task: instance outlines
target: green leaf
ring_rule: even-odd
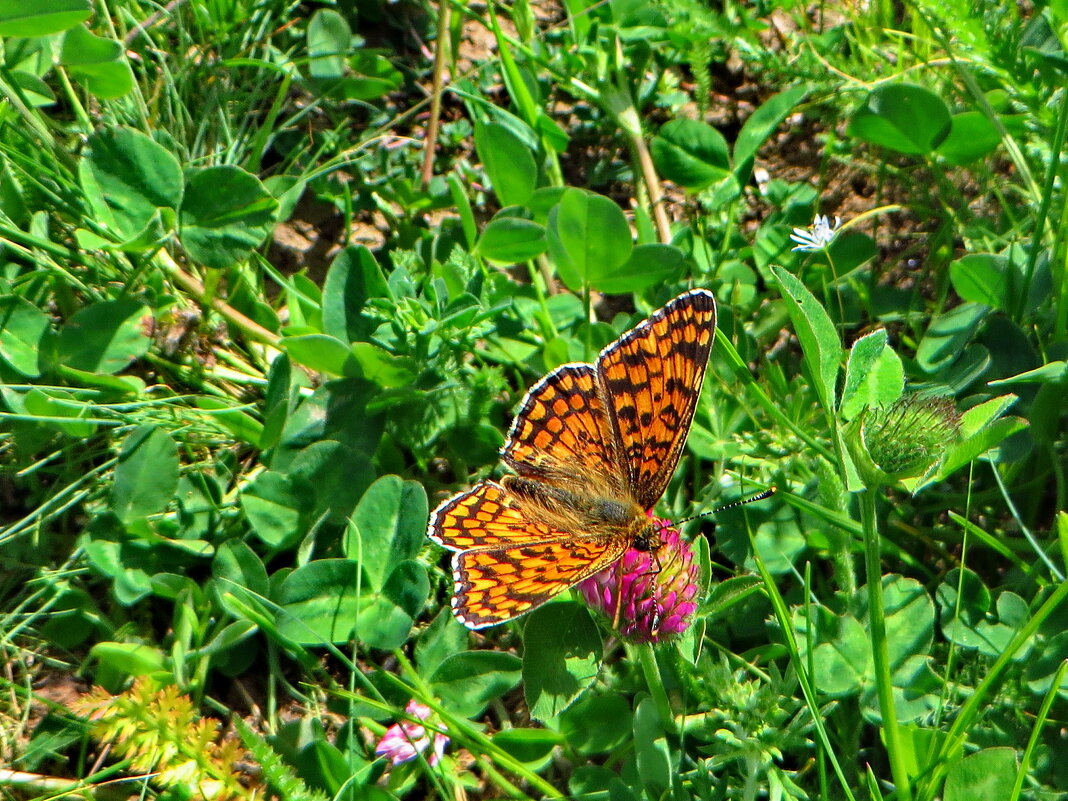
[[[309,56],[308,66],[311,76],[318,80],[338,80],[345,75],[346,56],[351,49],[352,37],[350,26],[341,14],[330,9],[320,9],[314,13],[307,26],[307,44]]]
[[[365,313],[369,301],[374,298],[390,299],[390,291],[381,268],[369,250],[363,246],[350,246],[341,251],[330,265],[323,285],[322,296],[323,332],[345,343],[368,340],[379,324],[378,320]]]
[[[894,670],[892,677],[892,693],[899,724],[929,720],[943,705],[944,680],[931,669],[932,657],[927,654],[916,654],[910,656]],[[881,717],[877,692],[874,686],[870,686],[864,698],[867,713],[873,720],[880,721]]]
[[[90,656],[110,669],[129,676],[142,676],[164,670],[167,663],[165,655],[159,650],[144,644],[113,642],[99,642],[90,649]]]
[[[399,476],[387,475],[375,482],[362,497],[353,514],[353,521],[358,531],[358,540],[349,547],[348,555],[360,560],[369,586],[373,589],[381,589],[387,577],[399,563],[414,558],[422,548],[429,511],[426,494],[421,484],[414,481],[403,481]]]
[[[323,334],[308,334],[296,336],[284,337],[279,341],[279,347],[295,362],[316,371],[332,376],[358,377],[360,370],[350,345],[335,337]]]
[[[134,82],[132,70],[125,59],[123,46],[120,42],[95,36],[83,26],[77,26],[68,31],[64,37],[59,62],[66,65],[70,74],[84,84],[89,92],[102,99],[113,99],[124,96],[132,90]]]
[[[180,211],[180,238],[183,246],[194,260],[209,267],[225,268],[248,256],[254,248],[262,244],[273,230],[278,202],[255,176],[233,165],[189,169],[186,173],[185,192]]]
[[[1010,308],[1014,301],[1013,270],[1006,258],[987,253],[971,253],[950,264],[950,278],[956,292],[965,300],[1002,310]]]
[[[487,260],[505,264],[527,261],[545,252],[548,247],[545,227],[533,221],[511,216],[498,216],[489,222],[483,230],[474,251]]]
[[[658,710],[652,698],[646,696],[637,706],[633,720],[634,745],[639,776],[649,798],[661,798],[671,787],[674,773],[671,751],[660,723]]]
[[[622,294],[639,291],[652,286],[669,284],[681,274],[685,266],[685,257],[681,250],[675,246],[656,243],[650,243],[635,246],[631,252],[630,258],[616,269],[608,271],[590,281],[598,291],[610,294]]]
[[[908,84],[889,84],[879,87],[870,93],[865,104],[854,115],[847,130],[850,135],[907,155],[929,155],[948,136],[951,126],[950,112],[942,99],[927,88]]]
[[[806,85],[798,85],[778,93],[769,98],[750,115],[743,124],[735,140],[733,155],[736,168],[742,166],[749,159],[755,156],[757,151],[774,131],[809,91]]]
[[[206,412],[208,417],[237,440],[255,447],[259,447],[263,426],[258,420],[235,406],[235,401],[230,401],[210,396],[197,396],[193,402],[195,407]]]
[[[415,380],[415,372],[411,368],[412,362],[408,359],[388,353],[381,347],[372,343],[356,342],[351,347],[358,369],[357,374],[353,377],[362,377],[384,388],[398,388],[410,385]]]
[[[832,697],[841,697],[857,694],[871,678],[873,671],[871,645],[867,633],[861,623],[851,616],[842,616],[836,638],[817,646],[813,653],[814,677],[820,691]]]
[[[424,675],[428,675],[432,669],[439,665],[448,657],[466,650],[470,632],[457,621],[447,603],[438,613],[432,622],[421,634],[416,644],[414,654],[416,663]]]
[[[161,209],[177,209],[181,203],[184,189],[181,168],[176,158],[165,148],[143,133],[129,128],[113,127],[96,131],[88,140],[88,151],[79,164],[80,181],[97,221],[113,231],[119,242],[127,242],[140,236],[157,217]]]
[[[952,363],[962,353],[981,323],[989,313],[989,309],[983,305],[974,303],[964,303],[932,319],[917,348],[916,362],[925,372],[932,373]]]
[[[60,331],[58,347],[61,362],[75,369],[112,375],[116,373],[147,352],[151,344],[151,339],[146,330],[146,324],[150,319],[150,310],[133,299],[128,298],[102,302],[83,307],[72,315]]]
[[[843,419],[850,420],[866,407],[891,404],[901,395],[904,385],[904,372],[902,362],[893,349],[887,346],[887,335],[885,329],[879,329],[857,340],[852,347],[847,361],[846,374],[839,411]]]
[[[337,441],[325,439],[312,443],[295,455],[289,464],[287,473],[291,478],[301,480],[314,490],[316,500],[310,519],[318,519],[325,513],[330,521],[342,525],[348,521],[355,506],[377,476],[370,455],[354,451]]]
[[[132,606],[152,593],[152,583],[146,571],[140,568],[126,567],[124,563],[122,546],[117,542],[105,539],[88,539],[84,545],[86,555],[93,568],[113,580],[112,588],[117,601],[124,606]],[[96,518],[96,522],[105,518],[118,524],[111,515],[107,514]]]
[[[73,394],[61,389],[49,387],[45,389],[35,388],[26,393],[23,400],[25,412],[41,418],[66,418],[71,422],[61,422],[57,420],[41,420],[41,423],[55,428],[72,437],[83,438],[91,436],[97,429],[96,423],[82,419],[94,416],[90,405],[76,398]]]
[[[514,727],[495,733],[491,738],[494,745],[502,749],[513,758],[533,770],[539,770],[548,764],[556,747],[564,742],[560,734],[550,729],[519,728]]]
[[[451,712],[465,718],[474,718],[481,714],[489,702],[503,695],[519,683],[521,676],[521,660],[512,654],[493,651],[478,651],[457,654],[446,658],[430,676],[430,687],[433,692]]]
[[[630,258],[633,247],[630,231],[621,209],[610,199],[577,189],[569,189],[564,194],[558,206],[550,212],[547,232],[551,252],[561,279],[573,291],[580,292],[600,279],[610,275]]]
[[[19,70],[12,70],[11,75],[13,84],[19,88],[28,105],[35,108],[50,106],[56,102],[56,97],[49,85],[36,75]],[[9,212],[10,216],[21,224],[26,223],[25,219],[19,219],[19,215]]]
[[[601,640],[597,626],[586,607],[575,602],[559,602],[545,605],[531,614],[524,629],[524,644],[523,674],[526,700],[532,717],[542,721],[552,720],[567,708],[596,679],[603,654]]]
[[[1047,363],[1033,370],[1028,370],[1009,377],[988,382],[989,386],[996,387],[1014,383],[1051,384],[1059,384],[1068,383],[1068,361],[1059,360]]]
[[[233,584],[261,595],[268,594],[268,578],[266,569],[258,554],[242,539],[229,539],[219,546],[212,563],[212,574],[214,578],[222,580],[220,588],[221,592],[235,592]]]
[[[1042,650],[1027,660],[1025,676],[1027,687],[1033,694],[1044,696],[1049,692],[1063,663],[1068,659],[1068,632],[1061,632],[1056,634],[1043,644]],[[1057,690],[1062,696],[1068,693],[1068,670],[1062,676]]]
[[[961,166],[978,160],[992,153],[1000,143],[1001,137],[993,123],[981,111],[967,111],[952,116],[951,127],[948,137],[937,147],[937,153],[953,166]]]
[[[934,638],[935,612],[933,601],[923,585],[913,579],[894,574],[882,576],[883,596],[887,641],[891,670],[896,672],[911,657],[917,655],[923,656],[929,654]],[[857,615],[861,619],[868,620],[867,591],[860,593]]]
[[[89,19],[92,14],[91,6],[88,0],[35,0],[31,3],[24,0],[0,0],[0,36],[34,37],[57,33],[71,28]]]
[[[829,412],[835,409],[835,388],[842,352],[839,336],[829,316],[816,299],[798,278],[779,266],[772,266],[771,270],[778,282],[803,351],[804,357],[822,405]]]
[[[585,755],[607,754],[630,739],[633,724],[629,704],[617,694],[608,691],[603,694],[585,693],[560,716],[560,730],[564,735],[569,747]]]
[[[422,610],[430,593],[430,584],[425,567],[417,562],[409,560],[398,563],[380,591],[373,590],[365,592],[361,599],[359,614],[356,624],[357,639],[371,647],[386,650],[400,647],[408,639],[414,620]]]
[[[971,570],[958,568],[951,571],[937,588],[937,598],[940,609],[939,620],[942,633],[949,641],[964,648],[975,649],[987,657],[995,658],[1000,655],[1017,631],[1025,625],[1030,615],[1026,604],[1014,592],[1001,592],[995,604],[989,590],[978,575]],[[1031,648],[1020,649],[1019,658],[1026,658]]]
[[[41,375],[40,357],[43,340],[50,328],[50,317],[24,298],[14,295],[0,296],[0,355],[7,364],[21,375],[32,379]]]
[[[165,510],[177,491],[179,472],[179,465],[177,447],[174,441],[165,431],[150,425],[142,425],[130,433],[123,442],[115,469],[110,505],[113,512],[126,525]]]
[[[537,167],[533,156],[524,141],[503,124],[493,121],[475,125],[475,145],[479,159],[502,206],[523,206],[529,201],[536,185]]]
[[[313,506],[310,488],[302,481],[294,481],[282,473],[271,471],[261,473],[240,492],[241,507],[255,534],[266,544],[276,549],[290,546],[299,540],[305,529],[302,510]]]
[[[947,733],[942,730],[922,727],[914,724],[899,725],[904,761],[910,777],[916,777],[929,771],[938,759],[947,740]],[[962,749],[962,745],[950,750],[947,760],[950,764],[959,759]]]
[[[1015,749],[1008,747],[984,748],[962,759],[951,767],[946,776],[943,797],[944,801],[1003,801],[1012,797],[1018,768]]]
[[[657,170],[663,177],[691,190],[699,190],[730,176],[730,161],[728,145],[721,133],[704,122],[690,119],[676,119],[665,124],[651,141],[650,148]]]
[[[276,600],[280,608],[276,616],[276,624],[282,636],[304,645],[316,645],[326,643],[343,643],[351,639],[359,616],[359,598],[357,594],[359,563],[349,559],[320,559],[298,567],[286,576],[278,587]]]

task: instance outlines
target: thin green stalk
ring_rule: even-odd
[[[957,753],[967,739],[968,731],[976,725],[976,720],[987,703],[989,695],[999,686],[1004,674],[1018,654],[1050,616],[1068,597],[1068,581],[1064,581],[1047,596],[1043,604],[1016,634],[960,708],[940,746],[938,753],[932,762],[936,767],[926,777],[923,790],[919,795],[921,801],[935,798],[948,770],[956,761],[950,756]]]
[[[856,801],[835,751],[830,741],[822,711],[819,706],[815,687],[812,683],[806,664],[801,658],[793,627],[791,613],[766,566],[757,548],[752,530],[748,530],[750,544],[757,569],[762,579],[765,591],[774,611],[790,659],[798,678],[808,708],[813,720],[813,726],[817,738],[831,764],[844,797],[849,801]]]
[[[773,419],[785,427],[815,451],[829,461],[835,461],[825,445],[810,434],[783,413],[777,404],[772,401],[756,381],[733,345],[726,337],[718,336],[715,340],[714,347],[718,355],[725,358],[736,377],[740,379],[764,411]]]
[[[1054,700],[1058,697],[1064,675],[1068,665],[1068,661],[1062,661],[1044,698],[1026,747],[1022,756],[1014,785],[1009,801],[1018,801],[1021,795],[1024,782],[1027,777],[1035,751],[1038,745],[1040,736],[1045,725]]]
[[[431,100],[431,110],[424,143],[424,158],[421,177],[423,188],[427,189],[433,176],[433,166],[440,120],[445,64],[448,47],[448,33],[450,5],[446,3],[438,3],[438,20],[433,71],[433,86]]]
[[[908,801],[912,798],[911,785],[906,767],[894,703],[882,591],[881,556],[876,520],[876,489],[867,489],[860,496],[867,580],[869,621],[877,692],[882,720],[886,746],[894,781],[899,798]]]
[[[656,658],[653,644],[641,644],[627,650],[632,651],[637,651],[639,661],[647,687],[656,706],[661,725],[665,732],[672,733],[676,732],[676,727],[669,699],[667,695]]]

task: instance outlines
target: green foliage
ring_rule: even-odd
[[[347,1],[312,10],[291,0],[150,4],[0,0],[0,644],[8,666],[0,715],[0,761],[21,773],[19,793],[108,792],[108,780],[156,770],[144,789],[163,798],[242,797],[265,789],[238,779],[245,760],[278,797],[373,799],[443,797],[1030,799],[1068,785],[1058,732],[1068,704],[1068,495],[1065,471],[1068,328],[1063,93],[1068,7],[923,0],[807,11],[801,5],[568,0],[551,26],[536,3],[478,7]],[[656,513],[680,521],[774,483],[772,499],[719,513],[714,538],[686,522],[705,586],[690,630],[658,648],[621,645],[609,624],[566,595],[513,624],[469,632],[451,616],[449,559],[425,538],[429,508],[480,478],[499,476],[498,454],[518,398],[548,369],[585,360],[688,286],[709,287],[719,299],[719,334],[685,456]],[[403,765],[374,750],[391,726],[423,726]],[[820,213],[845,218],[814,245],[790,237]],[[55,677],[102,686],[69,714]],[[231,712],[242,748],[199,711]],[[440,761],[430,744],[435,733],[451,739]],[[474,30],[492,45],[470,49]]]

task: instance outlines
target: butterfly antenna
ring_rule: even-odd
[[[693,516],[673,523],[676,527],[688,522],[704,517],[717,514],[723,511],[757,501],[763,500],[773,495],[776,491],[776,487],[772,486],[752,496],[740,499],[716,508],[710,511]]]

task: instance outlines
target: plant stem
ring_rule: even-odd
[[[656,706],[662,728],[665,732],[674,733],[676,728],[669,699],[667,695],[656,658],[653,644],[646,644],[636,646],[642,671],[645,678],[647,687]]]
[[[632,146],[635,152],[641,171],[644,184],[648,193],[649,203],[661,243],[670,244],[672,238],[670,220],[666,211],[663,191],[647,144],[643,135],[639,133],[632,137]]]
[[[869,623],[877,691],[887,751],[898,798],[904,801],[911,801],[912,795],[908,774],[905,768],[893,695],[882,591],[879,538],[876,523],[876,489],[866,489],[860,496],[868,594]]]
[[[424,158],[421,177],[423,189],[427,188],[433,176],[433,165],[440,120],[444,69],[448,43],[448,32],[450,8],[450,3],[439,3],[437,33],[433,71],[433,84],[430,113],[424,144]]]

